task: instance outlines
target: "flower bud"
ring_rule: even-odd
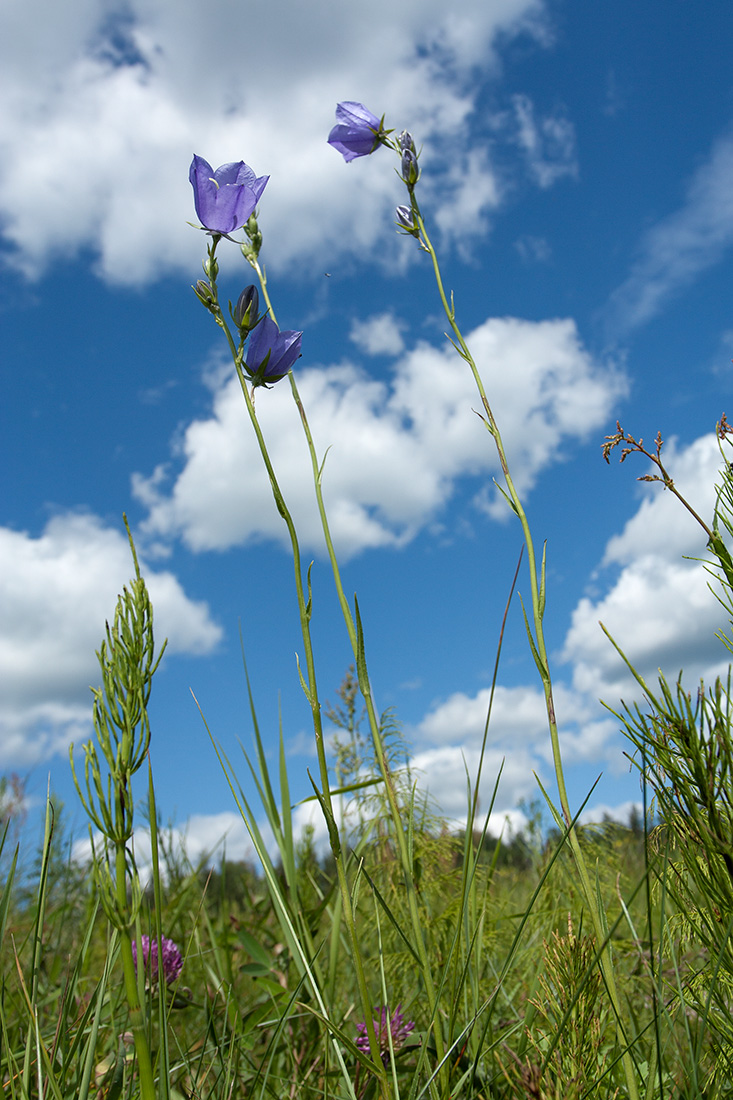
[[[262,244],[263,238],[258,226],[257,218],[254,212],[243,227],[247,239],[241,242],[240,247],[243,255],[248,262],[253,264],[257,261]]]
[[[413,152],[416,152],[413,138],[410,132],[404,129],[398,136],[398,143],[401,151],[408,149]]]
[[[399,224],[404,228],[410,229],[414,228],[412,213],[411,208],[405,205],[401,205],[396,208],[396,214]]]
[[[233,319],[238,328],[244,332],[248,332],[255,327],[258,319],[259,296],[257,287],[252,284],[244,289],[240,295],[233,313]]]
[[[200,278],[192,288],[198,299],[207,309],[211,310],[214,305],[214,298],[210,283]]]
[[[215,255],[208,254],[202,261],[202,267],[205,274],[209,279],[215,282],[218,278],[219,266]]]
[[[420,174],[416,155],[410,148],[405,148],[402,153],[401,165],[402,171],[402,177],[406,184],[410,187],[414,186],[418,179]]]
[[[420,232],[415,223],[415,218],[412,210],[407,207],[397,207],[395,213],[397,220],[397,226],[410,237],[419,238]]]

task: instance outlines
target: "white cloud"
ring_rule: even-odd
[[[546,189],[565,176],[576,177],[578,169],[576,155],[575,132],[572,123],[559,112],[538,119],[531,99],[525,95],[514,95],[512,99],[517,130],[517,142],[524,152],[530,174],[541,188]]]
[[[472,797],[479,766],[479,753],[476,749],[457,746],[425,750],[417,753],[410,761],[411,772],[418,781],[422,790],[426,791],[441,814],[451,821],[465,823],[468,815],[468,784],[470,779]],[[536,766],[530,754],[520,749],[504,752],[497,749],[489,749],[484,756],[479,796],[479,819],[489,811],[495,786],[499,779],[496,798],[489,822],[489,830],[493,836],[502,833],[507,817],[513,829],[523,824],[523,817],[516,809],[518,802],[536,797],[538,789],[533,772]]]
[[[509,687],[499,685],[495,689],[482,769],[481,804],[488,809],[497,777],[501,774],[495,805],[497,821],[519,804],[536,796],[539,790],[535,775],[552,788],[552,752],[544,694],[540,685]],[[411,760],[411,767],[422,775],[421,785],[428,789],[443,812],[453,819],[466,820],[467,775],[473,784],[477,776],[491,689],[484,688],[472,695],[459,691],[435,705],[413,731],[412,741],[423,746]],[[552,688],[565,766],[590,762],[616,766],[618,723],[607,719],[598,702],[556,680]]]
[[[390,355],[395,356],[401,353],[404,348],[402,333],[405,325],[391,313],[387,312],[382,314],[372,316],[363,321],[355,320],[352,325],[349,337],[363,352],[369,355]]]
[[[733,174],[733,136],[727,134],[717,142],[708,159],[694,174],[683,205],[653,226],[644,236],[640,245],[638,258],[626,280],[612,295],[608,310],[609,318],[616,331],[623,334],[644,323],[660,311],[671,297],[691,283],[697,275],[716,262],[733,243],[733,190],[730,185]]]
[[[620,535],[614,536],[607,545],[603,564],[623,567],[607,592],[599,597],[583,597],[574,611],[564,647],[564,658],[573,662],[573,682],[576,688],[604,698],[613,706],[623,694],[627,699],[639,694],[622,661],[597,624],[601,621],[654,691],[659,666],[673,680],[683,667],[689,684],[702,675],[713,678],[727,667],[726,652],[714,634],[726,626],[725,613],[709,588],[711,578],[698,561],[683,561],[683,556],[705,558],[706,534],[680,502],[658,484],[645,484],[641,504]],[[705,435],[683,449],[671,442],[662,453],[663,461],[676,486],[706,522],[711,522],[715,497],[714,486],[722,462],[715,435]],[[630,455],[625,468],[636,459]]]
[[[203,11],[193,0],[131,0],[121,9],[108,0],[75,0],[61,9],[49,0],[26,4],[11,0],[0,11],[0,164],[0,211],[5,239],[19,251],[13,262],[34,275],[52,259],[90,247],[105,279],[133,284],[179,268],[196,270],[203,239],[184,224],[194,216],[186,171],[194,150],[215,164],[242,158],[271,179],[261,211],[270,268],[306,259],[317,265],[352,251],[379,256],[401,244],[394,233],[393,208],[402,197],[383,154],[349,167],[325,143],[337,100],[355,97],[388,114],[392,125],[411,127],[436,171],[424,197],[439,208],[452,208],[452,232],[475,235],[497,195],[496,177],[484,151],[461,149],[461,139],[483,82],[499,74],[494,39],[524,29],[543,42],[541,0],[466,0],[459,15],[436,0],[377,1],[367,9],[317,0],[306,6],[273,2],[253,13],[234,0],[225,0]]]
[[[459,476],[496,473],[497,463],[491,438],[473,410],[480,402],[469,371],[450,347],[439,350],[422,342],[399,357],[390,385],[370,379],[351,364],[298,371],[298,384],[319,456],[330,446],[323,484],[332,533],[341,554],[352,554],[369,547],[403,545],[442,508]],[[567,440],[583,439],[607,417],[610,403],[625,387],[621,377],[596,365],[581,345],[573,321],[563,320],[536,323],[509,318],[488,320],[468,336],[500,424],[518,490],[525,493]],[[229,379],[215,390],[212,417],[188,425],[182,442],[183,468],[168,489],[168,470],[160,467],[149,479],[136,474],[133,491],[151,511],[146,526],[148,534],[182,538],[193,550],[220,549],[264,538],[286,541],[286,528],[275,507],[237,381]],[[257,412],[286,501],[293,513],[303,545],[320,553],[323,539],[314,500],[310,461],[289,387],[285,384],[257,395]],[[492,494],[478,498],[478,506],[504,518],[507,507]]]
[[[186,860],[193,866],[216,866],[224,859],[229,862],[247,862],[259,871],[260,863],[256,848],[244,819],[236,809],[210,814],[192,814],[183,825],[163,829],[166,851],[170,852],[174,861]],[[297,843],[302,837],[306,826],[313,827],[312,840],[317,855],[324,857],[328,851],[328,832],[326,823],[319,805],[315,800],[293,806],[292,821],[293,835]],[[141,880],[144,884],[152,878],[152,851],[149,827],[139,826],[134,831],[134,855]],[[273,831],[265,817],[254,822],[266,850],[273,862],[278,863],[279,852]],[[81,864],[92,858],[92,844],[88,836],[76,840],[72,847],[72,858]],[[98,853],[102,850],[102,833],[94,832],[94,845]],[[333,808],[338,819],[338,803]],[[165,865],[160,869],[165,877]]]
[[[564,765],[593,764],[612,775],[628,768],[621,754],[620,724],[598,701],[602,699],[615,709],[641,697],[641,691],[597,622],[601,619],[654,691],[657,687],[657,670],[661,667],[672,681],[683,667],[686,683],[694,688],[702,675],[708,682],[727,671],[729,656],[714,633],[727,625],[725,613],[707,585],[711,578],[698,561],[684,561],[684,555],[705,556],[705,534],[683,506],[659,485],[644,484],[642,502],[621,533],[609,540],[602,565],[621,569],[604,594],[582,597],[573,613],[561,657],[571,665],[572,685],[559,680],[555,669],[554,698]],[[499,814],[535,793],[534,772],[552,784],[552,755],[543,693],[539,684],[496,688],[486,743],[482,799],[486,804],[503,760],[504,766],[496,807]],[[466,813],[466,773],[475,778],[490,696],[488,687],[471,694],[458,691],[435,705],[416,727],[411,740],[420,747],[411,765],[424,773],[424,782],[446,813],[458,819]],[[672,440],[663,451],[664,462],[678,488],[707,521],[711,518],[715,496],[714,487],[721,461],[715,435],[707,435],[682,448]],[[607,810],[616,819],[627,821],[630,803],[613,810],[596,805],[584,812],[583,820],[598,820]],[[640,473],[647,473],[648,465],[640,463]]]
[[[106,527],[93,515],[66,514],[52,518],[39,538],[4,528],[0,529],[0,603],[3,608],[0,639],[0,767],[26,766],[67,748],[69,743],[87,736],[90,728],[91,700],[89,685],[99,683],[99,670],[95,655],[103,636],[105,621],[113,617],[118,593],[134,571],[125,533]],[[189,599],[171,573],[144,570],[155,612],[156,638],[169,638],[169,653],[203,654],[213,650],[222,632],[211,619],[206,603]]]
[[[643,807],[640,801],[628,800],[619,804],[613,805],[602,803],[595,804],[583,811],[580,816],[580,823],[585,824],[596,824],[611,821],[628,827],[633,813],[637,816],[637,820],[642,823],[642,811]]]

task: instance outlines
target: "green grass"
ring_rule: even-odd
[[[486,838],[456,834],[434,817],[411,834],[420,917],[438,990],[440,1020],[430,1020],[418,958],[411,943],[402,869],[387,815],[371,797],[371,812],[352,833],[346,863],[352,887],[361,951],[372,985],[373,1002],[401,1008],[416,1027],[388,1061],[391,1087],[402,1096],[503,1097],[571,1097],[624,1095],[617,1032],[597,961],[600,946],[591,934],[567,848],[559,836],[530,844],[518,837],[505,847]],[[157,1093],[174,1097],[305,1097],[378,1095],[380,1081],[356,1046],[359,996],[332,863],[318,860],[308,836],[295,845],[291,879],[282,863],[272,864],[272,881],[250,865],[228,863],[210,871],[193,867],[165,844],[156,911],[154,890],[143,890],[139,919],[143,930],[160,927],[185,953],[184,969],[175,987],[144,989],[143,1010]],[[64,861],[50,818],[34,894],[16,884],[9,870],[0,905],[2,971],[0,1080],[6,1097],[139,1096],[137,1064],[121,970],[118,935],[98,901],[96,872]],[[729,990],[719,968],[710,999],[711,949],[695,936],[680,899],[679,852],[665,850],[663,826],[649,839],[635,822],[633,830],[614,824],[580,830],[580,841],[604,899],[617,977],[634,1030],[633,1058],[645,1096],[726,1096],[729,1084],[730,1045],[721,1046],[719,1016]],[[299,928],[299,951],[282,934],[286,916]],[[441,1068],[433,1035],[440,1025],[448,1053]],[[319,984],[320,1002],[309,982],[309,972]],[[301,945],[310,944],[305,969]]]

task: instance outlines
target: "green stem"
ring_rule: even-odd
[[[250,419],[266,469],[277,508],[287,527],[292,549],[297,597],[306,664],[306,678],[301,674],[301,682],[310,706],[315,738],[321,786],[320,797],[328,822],[335,823],[323,734],[321,708],[318,696],[315,665],[310,628],[311,604],[309,580],[307,599],[303,582],[301,554],[295,525],[280,488],[256,414],[253,398],[243,371],[238,350],[219,305],[215,276],[210,274],[209,279],[216,308],[215,319],[226,335]],[[367,1021],[373,1019],[373,1008],[359,949],[355,917],[340,842],[335,847],[334,854],[345,920],[351,942],[362,1006]],[[381,1070],[380,1082],[385,1100],[390,1100],[391,1090],[386,1070],[382,1064],[379,1047],[372,1029],[368,1028],[371,1058]],[[248,260],[257,273],[270,316],[275,319],[267,291],[265,274],[255,257]]]
[[[140,1004],[129,926],[124,922],[120,928],[120,944],[125,992],[130,1014],[130,1019],[137,1059],[141,1100],[154,1100],[156,1096],[152,1063],[147,1037],[146,1021],[145,1014]],[[128,913],[127,886],[127,867],[124,841],[116,841],[115,846],[115,883],[117,907],[120,914]],[[142,959],[138,961],[142,967]]]
[[[535,550],[528,519],[512,479],[498,424],[489,403],[480,374],[456,321],[452,294],[450,306],[446,296],[437,255],[428,235],[413,190],[408,187],[421,245],[430,255],[440,298],[455,340],[454,345],[471,370],[486,414],[485,423],[494,440],[509,499],[521,525],[526,545],[531,588],[534,633],[527,627],[530,643],[543,685],[555,774],[563,817],[569,829],[568,836],[598,944],[604,944],[600,960],[602,971],[613,1007],[621,1040],[627,1047],[620,1000],[616,983],[610,945],[607,940],[604,924],[572,819],[564,774],[543,625],[545,601],[545,561],[544,552],[539,580]],[[638,1091],[633,1061],[627,1049],[622,1057],[630,1100],[638,1100]]]
[[[378,766],[384,782],[401,860],[412,927],[424,977],[431,1019],[436,1021],[434,1031],[438,1060],[442,1061],[445,1053],[442,1032],[437,1023],[437,999],[422,928],[402,812],[400,808],[392,774],[384,751],[378,718],[367,673],[363,642],[360,638],[344,591],[322,491],[323,463],[319,464],[306,414],[292,371],[289,375],[292,393],[300,415],[311,459],[318,509],[338,597],[355,659],[360,690],[364,700]]]
[[[311,458],[318,508],[339,601],[355,659],[361,693],[364,700],[378,766],[385,785],[403,870],[411,922],[425,983],[431,1018],[435,1022],[434,1033],[439,1062],[443,1062],[445,1051],[442,1032],[437,1022],[437,999],[420,919],[417,897],[402,816],[392,775],[384,752],[379,723],[368,677],[363,649],[349,604],[344,592],[322,492],[322,468],[319,464],[305,410],[292,371],[289,375],[292,391],[301,419]],[[249,257],[249,262],[257,274],[264,299],[272,319],[276,320],[273,307],[268,293],[266,276],[256,257]],[[352,916],[349,896],[343,903],[348,926]],[[371,1028],[367,1028],[372,1056],[374,1059],[376,1042]],[[361,971],[361,958],[354,938],[354,956]],[[447,1071],[444,1067],[440,1072],[447,1089]],[[368,1013],[365,1018],[369,1020],[373,1017]]]

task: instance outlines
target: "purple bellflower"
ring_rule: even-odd
[[[414,1029],[415,1025],[413,1021],[405,1021],[399,1004],[390,1019],[388,1007],[381,1007],[379,1018],[373,1021],[374,1030],[384,1066],[389,1065],[390,1055],[389,1035],[391,1032],[392,1048],[395,1052],[402,1047],[409,1033]],[[359,1022],[357,1027],[356,1047],[365,1054],[370,1054],[369,1039],[366,1022]]]
[[[189,178],[193,188],[196,212],[204,228],[212,233],[226,235],[243,226],[252,215],[270,176],[256,177],[254,171],[242,161],[223,165],[214,171],[209,163],[195,154],[189,170]]]
[[[343,155],[345,161],[349,162],[358,157],[369,155],[380,145],[383,134],[383,118],[381,121],[360,103],[348,101],[337,104],[336,110],[337,123],[331,131],[327,140],[335,149]]]
[[[303,333],[299,331],[280,331],[276,323],[269,317],[265,316],[251,333],[243,366],[255,386],[276,382],[286,375],[301,354],[301,345]]]
[[[161,941],[162,951],[162,969],[165,982],[169,985],[176,981],[182,969],[183,961],[179,948],[172,940],[162,937]],[[158,957],[158,939],[144,934],[141,937],[141,943],[143,962],[147,977],[154,983],[158,981],[159,962]],[[133,938],[132,947],[133,959],[137,970],[137,942]]]

